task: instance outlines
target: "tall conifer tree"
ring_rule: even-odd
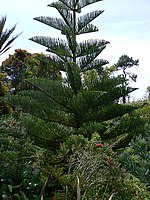
[[[43,146],[49,148],[54,149],[67,138],[71,134],[81,134],[90,139],[93,133],[97,132],[101,138],[105,140],[118,137],[118,133],[107,134],[107,129],[108,121],[115,119],[127,113],[132,112],[135,108],[135,106],[118,104],[118,99],[135,90],[136,89],[130,87],[124,88],[122,86],[122,82],[125,81],[121,76],[114,77],[106,73],[105,66],[108,62],[98,57],[109,42],[104,40],[94,39],[86,40],[82,42],[77,42],[77,37],[82,34],[92,33],[98,31],[97,27],[90,23],[105,11],[101,10],[96,10],[81,16],[81,10],[91,4],[97,3],[102,0],[59,0],[48,5],[49,7],[54,8],[59,12],[61,18],[45,17],[41,16],[33,19],[61,31],[61,34],[67,39],[54,38],[47,36],[36,36],[30,39],[30,40],[46,47],[48,52],[50,52],[49,58],[50,62],[53,66],[61,71],[65,72],[65,77],[63,81],[55,81],[47,79],[39,79],[39,78],[27,80],[29,84],[33,86],[31,90],[21,92],[20,95],[11,97],[11,102],[21,107],[26,112],[36,117],[36,119],[32,118],[32,120],[27,119],[26,124],[30,134],[33,134],[36,138],[36,142],[39,146]],[[94,74],[94,79],[90,78],[92,73]],[[125,140],[127,144],[129,142]]]

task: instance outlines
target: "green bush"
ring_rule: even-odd
[[[65,155],[67,165],[66,169],[68,170],[65,175],[62,175],[59,179],[63,186],[63,190],[56,192],[56,196],[58,200],[62,200],[61,195],[65,196],[65,199],[77,199],[77,193],[80,192],[81,199],[88,200],[108,200],[113,193],[114,193],[113,199],[120,200],[136,200],[134,199],[143,200],[148,200],[150,193],[146,190],[145,186],[141,184],[139,180],[124,171],[121,167],[118,161],[117,155],[112,151],[111,146],[106,144],[96,143],[93,141],[87,141],[82,138],[77,136],[73,136],[68,143],[64,144],[62,148],[63,155]]]
[[[40,181],[38,177],[39,177],[40,171],[36,164],[39,158],[38,150],[34,145],[33,147],[31,139],[26,135],[25,129],[21,127],[20,122],[12,117],[2,117],[0,120],[0,156],[1,160],[0,165],[0,178],[1,182],[0,195],[0,199],[4,193],[7,197],[10,193],[11,195],[22,190],[30,197],[35,194],[37,196],[41,187]],[[10,187],[12,188],[10,192]]]

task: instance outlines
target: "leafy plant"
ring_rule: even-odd
[[[1,134],[0,137],[0,156],[1,160],[0,165],[0,178],[2,182],[1,183],[3,186],[1,195],[3,195],[6,191],[6,195],[8,196],[10,192],[9,190],[11,189],[13,194],[14,194],[14,190],[17,192],[23,191],[25,190],[26,195],[27,195],[32,198],[33,198],[34,195],[38,195],[38,193],[40,189],[42,183],[39,177],[40,172],[37,164],[40,156],[40,152],[36,147],[32,146],[32,142],[30,138],[26,134],[24,128],[22,128],[19,120],[17,120],[13,117],[9,116],[0,118],[0,130]]]
[[[120,165],[118,161],[117,154],[113,152],[111,146],[108,145],[99,141],[88,141],[82,138],[74,136],[68,142],[62,146],[62,155],[64,155],[67,160],[68,171],[63,175],[60,178],[63,184],[63,189],[61,192],[56,190],[55,195],[56,193],[56,198],[61,199],[61,194],[66,199],[75,199],[80,198],[81,200],[92,199],[99,199],[104,200],[104,199],[108,200],[111,196],[113,194],[114,199],[118,200],[123,199],[127,200],[130,199],[132,200],[137,199],[149,199],[149,193],[144,185],[141,184],[138,180],[127,173],[125,171]],[[73,143],[71,150],[73,152],[68,152],[68,148]]]
[[[21,189],[21,185],[12,185],[12,181],[11,180],[7,181],[3,179],[1,179],[0,198],[1,196],[2,200],[6,200],[10,199],[11,200],[11,199],[20,200],[29,200]]]

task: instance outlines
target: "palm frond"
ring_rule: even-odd
[[[1,33],[2,35],[3,31],[6,21],[6,16],[3,16],[0,21],[0,39],[1,37]]]
[[[11,36],[14,31],[16,27],[16,25],[14,26],[10,29],[9,29],[4,30],[4,28],[6,21],[6,16],[5,16],[1,18],[0,23],[0,55],[1,55],[11,48],[11,46],[10,46],[14,41],[21,33],[13,37],[11,37]]]

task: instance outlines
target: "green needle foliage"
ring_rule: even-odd
[[[81,35],[98,31],[97,27],[90,23],[96,18],[102,14],[104,10],[96,10],[81,16],[81,9],[92,4],[97,3],[102,0],[62,0],[49,4],[48,6],[57,10],[62,18],[45,17],[41,16],[33,19],[61,31],[62,35],[65,36],[65,39],[55,38],[43,36],[36,36],[31,38],[30,40],[46,47],[46,48],[49,53],[49,63],[57,69],[64,72],[65,76],[63,80],[51,80],[47,78],[42,78],[28,79],[27,81],[31,87],[30,90],[22,91],[17,95],[9,98],[12,104],[17,105],[24,111],[34,116],[35,118],[25,120],[25,122],[28,132],[34,136],[36,144],[45,148],[57,149],[60,143],[64,142],[71,134],[80,134],[85,136],[86,138],[91,139],[93,133],[97,132],[102,137],[106,140],[111,138],[103,137],[109,125],[110,120],[117,119],[127,113],[131,112],[137,108],[136,106],[125,104],[126,105],[118,104],[118,100],[122,97],[135,90],[135,88],[128,87],[124,88],[122,83],[127,80],[120,76],[116,77],[111,75],[105,67],[108,61],[100,59],[99,55],[106,47],[109,42],[104,40],[96,39],[91,39],[80,42],[78,42],[77,37]],[[93,79],[91,79],[91,74],[94,74]],[[118,136],[111,135],[113,138]]]

